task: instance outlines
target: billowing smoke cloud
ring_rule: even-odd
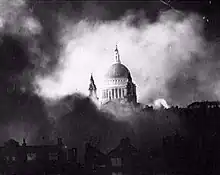
[[[58,65],[54,71],[46,76],[37,76],[36,83],[39,87],[37,93],[42,96],[48,98],[48,110],[49,116],[55,120],[56,134],[63,137],[65,142],[69,146],[74,146],[83,151],[83,146],[85,142],[89,141],[104,150],[115,147],[121,137],[128,136],[140,147],[144,147],[144,144],[158,146],[163,136],[173,134],[174,131],[181,128],[178,116],[171,110],[162,109],[156,110],[151,109],[142,111],[141,108],[112,103],[105,107],[111,112],[106,112],[105,108],[99,109],[87,98],[83,95],[75,94],[71,96],[72,93],[80,92],[86,95],[88,91],[89,78],[92,71],[98,88],[102,87],[103,77],[109,67],[114,61],[114,54],[115,44],[118,43],[122,63],[126,65],[130,70],[134,81],[137,85],[138,97],[141,102],[147,103],[151,103],[158,98],[163,98],[167,99],[172,103],[171,93],[174,87],[170,87],[171,82],[175,81],[174,77],[182,70],[189,66],[196,56],[200,59],[206,55],[204,51],[205,44],[202,35],[203,24],[199,16],[192,14],[181,16],[171,11],[169,11],[159,16],[157,21],[152,23],[145,17],[143,12],[136,14],[130,12],[122,17],[118,20],[108,21],[94,20],[87,18],[78,22],[70,18],[60,17],[63,28],[58,34],[60,42],[63,46]],[[168,107],[165,100],[157,100],[155,106],[161,106]],[[49,101],[58,98],[57,102]],[[182,102],[180,98],[178,102]]]
[[[45,68],[43,68],[44,51],[39,50],[41,41],[37,38],[42,35],[43,29],[41,23],[31,11],[29,11],[27,4],[24,0],[12,0],[8,1],[4,0],[0,0],[0,41],[1,39],[0,48],[0,83],[1,81],[0,90],[1,102],[0,111],[1,115],[0,122],[1,127],[0,132],[0,144],[10,138],[16,139],[18,141],[22,141],[23,138],[26,138],[28,143],[37,143],[50,142],[51,138],[49,138],[52,128],[52,123],[48,120],[46,112],[44,108],[44,103],[37,95],[33,93],[34,87],[32,82],[35,74],[39,74]]]
[[[157,21],[153,23],[149,22],[142,12],[137,15],[130,12],[118,20],[104,22],[102,21],[82,20],[77,23],[66,20],[64,28],[60,34],[60,39],[64,47],[63,51],[60,56],[59,66],[56,71],[46,77],[41,77],[36,80],[41,88],[40,93],[42,96],[51,97],[62,96],[66,94],[70,94],[78,91],[87,94],[90,73],[93,72],[94,78],[98,88],[102,87],[103,77],[109,67],[114,61],[114,52],[115,44],[118,43],[122,63],[126,65],[130,70],[135,83],[137,84],[138,98],[141,102],[149,102],[149,99],[163,98],[168,99],[168,103],[172,103],[171,93],[175,88],[173,84],[178,78],[182,79],[180,74],[188,68],[196,57],[200,60],[207,55],[204,49],[206,45],[202,35],[203,23],[199,16],[192,14],[181,16],[173,11],[169,11],[160,15]],[[178,102],[181,103],[181,97]]]
[[[70,147],[76,147],[78,148],[80,159],[83,156],[85,143],[89,142],[103,151],[108,151],[116,147],[120,141],[121,138],[125,137],[129,137],[138,148],[148,146],[155,147],[160,147],[163,136],[172,135],[177,130],[182,131],[178,116],[171,110],[155,110],[151,109],[147,110],[133,110],[127,106],[128,112],[123,114],[120,110],[125,110],[126,106],[121,106],[117,104],[116,110],[108,111],[104,109],[98,109],[91,99],[81,94],[77,94],[62,99],[59,103],[54,104],[50,106],[51,116],[57,117],[55,122],[56,134],[64,138],[64,142]],[[112,109],[112,106],[108,107]]]
[[[79,148],[79,153],[83,154],[84,150],[84,143],[89,142],[96,146],[100,148],[106,149],[111,148],[112,145],[115,146],[117,145],[121,137],[128,135],[132,137],[130,129],[132,129],[125,123],[113,121],[115,117],[107,113],[99,111],[93,102],[88,98],[79,94],[77,94],[72,97],[70,97],[62,102],[73,106],[71,111],[67,113],[62,117],[58,118],[56,123],[58,134],[64,138],[65,143],[69,146],[73,146]]]
[[[180,91],[175,89],[177,80],[181,80],[183,69],[189,77],[196,74],[191,69],[206,55],[202,35],[202,23],[199,16],[191,14],[181,17],[172,12],[168,12],[160,16],[156,22],[149,22],[142,12],[138,14],[129,13],[118,20],[105,22],[97,20],[99,13],[94,14],[91,19],[87,18],[90,5],[84,7],[87,12],[80,16],[87,19],[77,21],[75,16],[69,11],[68,13],[73,15],[73,20],[49,7],[61,6],[61,4],[28,3],[28,8],[24,1],[1,1],[4,7],[1,12],[1,33],[5,34],[0,47],[1,61],[1,84],[0,89],[2,104],[0,110],[2,114],[1,120],[2,142],[10,136],[20,141],[22,137],[28,137],[28,143],[42,144],[42,135],[48,143],[53,136],[62,136],[66,145],[77,147],[82,150],[84,143],[88,141],[104,150],[115,147],[121,137],[128,136],[139,146],[150,143],[157,145],[162,136],[170,134],[180,127],[178,116],[171,111],[162,109],[156,111],[151,109],[143,111],[133,107],[114,105],[110,106],[113,114],[107,113],[104,109],[100,110],[86,97],[80,94],[71,94],[77,92],[87,93],[90,73],[93,73],[98,88],[102,87],[102,78],[108,68],[114,60],[114,46],[118,43],[122,61],[130,70],[138,91],[138,98],[143,102],[153,101],[159,97],[167,99],[171,102],[181,103],[182,99],[178,97]],[[48,99],[46,108],[40,98],[32,93],[33,90],[43,97],[60,97],[59,102]],[[192,98],[183,95],[188,93],[191,88],[186,88],[181,84],[184,90],[180,97],[185,96],[184,100]],[[206,85],[198,84],[202,92],[207,92]],[[33,74],[35,78],[34,85],[40,86],[37,91],[33,85]],[[3,50],[13,50],[17,47],[17,52],[6,52]],[[188,66],[192,72],[190,75],[187,70]],[[101,14],[105,13],[105,9],[101,8]],[[33,6],[30,12],[26,9]],[[67,10],[68,5],[62,5]],[[93,6],[92,13],[97,7]],[[104,16],[108,18],[109,12]],[[61,98],[68,94],[71,96]],[[11,93],[5,93],[7,89]]]
[[[4,32],[20,34],[18,35],[24,35],[26,36],[32,34],[39,34],[41,31],[41,26],[37,19],[34,18],[28,10],[27,7],[26,2],[23,0],[10,0],[12,1],[1,0],[0,3],[0,10],[1,8],[0,16],[1,30],[4,30]]]
[[[170,107],[164,99],[158,99],[154,101],[153,107],[156,109],[164,108],[167,109]]]
[[[195,101],[208,100],[219,100],[219,73],[219,62],[218,58],[219,48],[219,44],[212,41],[213,42],[207,42],[205,48],[204,48],[207,52],[206,57],[202,57],[194,56],[192,60],[188,64],[182,65],[178,73],[173,76],[167,83],[167,88],[170,89],[169,94],[169,98],[172,99],[173,103],[178,105],[181,104],[188,104]]]

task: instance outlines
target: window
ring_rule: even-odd
[[[8,162],[9,161],[16,161],[16,157],[14,156],[5,156],[5,160]]]
[[[122,164],[122,159],[120,158],[113,158],[111,159],[112,165],[113,166],[121,166]]]
[[[74,158],[76,155],[76,149],[73,148],[72,150]]]
[[[5,156],[5,160],[8,161],[9,161],[9,156]]]
[[[92,169],[95,170],[96,168],[95,164],[93,162],[92,167]]]
[[[103,164],[104,165],[99,165],[100,168],[105,168],[107,166]]]
[[[58,154],[56,153],[49,153],[49,160],[58,160]]]
[[[12,156],[12,161],[16,161],[16,157],[14,156]]]
[[[123,175],[122,172],[112,172],[112,175]]]
[[[36,153],[28,153],[27,156],[27,161],[37,160],[36,159]]]
[[[74,149],[68,150],[67,159],[70,161],[75,161],[76,159],[76,149],[72,148]]]

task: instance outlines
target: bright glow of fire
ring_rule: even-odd
[[[162,99],[158,99],[154,101],[154,105],[153,105],[155,109],[159,109],[163,107],[163,108],[167,109],[171,107],[167,104],[166,100]]]

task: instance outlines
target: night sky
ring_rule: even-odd
[[[56,136],[62,136],[69,145],[80,147],[94,135],[101,139],[101,147],[110,147],[109,143],[117,144],[121,136],[129,135],[136,138],[139,143],[145,142],[145,133],[151,140],[155,139],[149,136],[160,137],[162,133],[169,133],[179,125],[178,117],[171,115],[170,121],[164,121],[163,115],[159,112],[147,114],[136,113],[132,115],[138,118],[135,123],[130,115],[125,121],[118,120],[118,117],[99,110],[90,100],[86,98],[90,73],[96,70],[106,69],[113,61],[112,55],[116,42],[119,42],[122,60],[132,72],[133,78],[140,90],[138,98],[144,103],[148,103],[159,98],[163,98],[171,105],[177,105],[184,106],[196,100],[219,100],[220,71],[219,50],[220,20],[218,6],[215,1],[156,1],[140,2],[112,1],[106,2],[92,1],[76,2],[57,0],[46,1],[0,0],[0,36],[1,40],[0,49],[0,91],[1,103],[0,110],[1,114],[0,121],[1,128],[0,143],[11,137],[21,141],[24,136],[32,144],[44,142],[51,143]],[[171,54],[164,50],[172,43],[174,48]],[[155,46],[146,46],[145,35],[151,43],[155,41]],[[94,73],[95,82],[99,80],[98,73]],[[162,122],[163,124],[158,132],[157,124]],[[57,93],[61,99],[57,101]],[[160,47],[165,49],[157,51]],[[143,50],[139,47],[143,45]]]

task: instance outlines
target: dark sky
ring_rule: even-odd
[[[57,65],[59,54],[62,47],[57,35],[58,31],[63,27],[59,17],[61,15],[65,18],[76,22],[83,18],[87,18],[93,20],[101,20],[105,21],[118,19],[125,13],[130,10],[136,11],[140,10],[144,10],[146,16],[153,21],[155,21],[160,13],[171,9],[169,6],[160,1],[135,1],[131,2],[123,1],[109,1],[105,2],[99,1],[90,1],[76,2],[59,0],[31,1],[27,1],[27,6],[19,8],[12,4],[16,1],[12,1],[8,2],[4,0],[0,1],[4,9],[1,15],[8,23],[4,29],[2,29],[1,34],[3,36],[2,40],[4,40],[0,54],[4,57],[13,57],[13,54],[20,58],[22,60],[10,59],[1,64],[1,70],[7,74],[6,79],[12,75],[10,74],[19,74],[19,81],[30,88],[33,74],[38,73],[42,75],[50,73]],[[220,21],[218,6],[215,1],[182,1],[174,0],[169,2],[173,9],[179,10],[185,13],[190,12],[196,12],[207,18],[204,19],[205,23],[205,33],[207,38],[213,41],[218,41]],[[19,19],[28,15],[33,17],[41,23],[42,27],[40,34],[28,34],[21,30]],[[7,19],[7,14],[11,13],[9,9],[13,9],[14,17],[11,23],[8,17]],[[13,49],[14,53],[8,53],[7,49],[10,50],[10,44]],[[38,49],[29,50],[30,46],[36,46]],[[18,73],[20,70],[21,74]],[[167,0],[163,2],[168,2]]]
[[[35,3],[45,4],[49,10],[51,9],[69,14],[74,14],[76,10],[79,14],[91,16],[95,16],[96,12],[91,9],[96,6],[103,7],[103,11],[105,11],[106,15],[105,19],[116,19],[120,16],[124,14],[128,10],[145,10],[148,18],[153,18],[158,15],[158,12],[163,11],[169,10],[171,7],[177,10],[183,11],[185,12],[190,11],[197,12],[212,19],[214,22],[218,22],[219,18],[219,14],[218,5],[215,1],[201,0],[193,1],[169,0],[171,1],[166,0],[162,1],[158,0],[150,1],[108,1],[105,2],[101,1],[90,1],[76,2],[57,0],[49,1],[36,1]],[[170,4],[170,6],[165,4],[166,3]],[[214,23],[209,23],[212,24]]]
[[[185,15],[190,12],[196,12],[205,17],[205,35],[207,39],[214,41],[218,41],[220,21],[218,6],[215,1],[180,1],[176,0],[170,1],[130,1],[132,2],[124,1],[108,1],[104,2],[100,1],[88,1],[78,2],[58,0],[50,0],[40,1],[36,0],[26,1],[27,6],[17,7],[15,1],[8,1],[2,0],[1,2],[3,9],[2,16],[8,23],[2,32],[3,35],[12,35],[7,37],[3,40],[7,40],[3,46],[1,55],[7,54],[6,48],[10,48],[10,43],[12,43],[12,47],[19,45],[22,51],[18,54],[17,48],[14,54],[20,57],[22,61],[15,60],[11,61],[8,60],[4,63],[7,65],[1,64],[2,70],[6,71],[8,66],[12,69],[16,70],[16,66],[19,70],[24,69],[26,73],[22,73],[22,84],[30,86],[32,79],[32,75],[37,73],[41,75],[46,75],[56,68],[60,52],[62,49],[62,45],[58,38],[58,33],[63,27],[60,21],[60,16],[65,19],[78,22],[82,19],[87,18],[91,20],[100,20],[104,21],[117,20],[127,12],[130,10],[136,11],[143,10],[147,18],[153,21],[156,21],[159,15],[163,12],[171,9],[172,8],[182,11]],[[24,31],[20,30],[21,26],[19,19],[25,16],[31,16],[40,22],[42,29],[40,34],[28,34]],[[12,22],[10,20],[7,16],[12,10],[14,14]],[[36,46],[35,49],[29,50],[30,46]],[[19,40],[17,44],[13,44],[13,40],[17,42]],[[165,4],[169,2],[170,6]],[[13,56],[9,54],[8,57]],[[12,9],[11,11],[7,9]]]
[[[184,18],[188,14],[192,12],[198,13],[202,17],[204,18],[204,30],[203,32],[206,39],[215,43],[216,44],[218,40],[219,33],[219,29],[218,24],[220,21],[218,6],[214,1],[181,1],[175,0],[168,2],[167,0],[163,1],[133,1],[129,2],[125,1],[108,1],[104,2],[100,1],[86,1],[80,2],[64,1],[54,0],[56,1],[51,1],[31,1],[29,6],[33,7],[33,13],[39,20],[43,26],[43,31],[39,40],[40,46],[45,52],[49,54],[51,58],[47,65],[47,68],[54,68],[56,64],[60,49],[60,44],[57,38],[57,32],[63,27],[59,20],[60,15],[67,20],[76,21],[76,22],[86,18],[91,21],[108,21],[117,20],[124,15],[130,11],[137,12],[141,10],[143,11],[146,18],[150,20],[152,23],[158,20],[158,17],[164,12],[170,10],[176,10],[176,11],[181,19],[181,14]],[[192,93],[192,87],[199,86],[197,82],[191,82],[192,86],[185,88],[180,82],[184,79],[177,77],[175,82],[168,82],[167,87],[173,88],[175,86],[182,90],[187,89]],[[180,104],[184,104],[191,100],[187,99],[181,103],[177,100],[184,97],[178,95],[180,91],[171,91],[176,96],[169,97],[175,99],[169,102],[173,104],[175,103]],[[207,97],[207,95],[198,95],[197,93],[196,97],[200,96],[202,99]],[[188,84],[191,80],[187,80],[184,84]],[[138,23],[138,16],[137,19],[134,23]],[[202,94],[205,92],[200,92],[198,93]],[[211,97],[208,99],[216,99]],[[201,98],[194,98],[199,100]],[[166,5],[167,2],[170,5]]]
[[[168,10],[172,8],[185,12],[197,12],[203,16],[209,17],[209,25],[212,30],[218,26],[216,25],[219,21],[219,14],[218,5],[215,1],[201,0],[194,1],[186,0],[188,1],[174,0],[166,0],[162,1],[158,0],[150,1],[108,1],[102,2],[104,1],[86,1],[78,2],[58,0],[50,0],[40,1],[34,0],[36,1],[30,1],[31,5],[30,6],[34,5],[35,9],[39,12],[36,14],[42,13],[46,13],[48,14],[56,12],[65,14],[71,18],[75,15],[79,18],[82,17],[94,17],[105,20],[114,20],[123,15],[126,11],[131,10],[144,10],[148,18],[155,20],[155,19],[160,11],[164,11]],[[170,4],[170,6],[165,4],[166,3]],[[100,10],[94,10],[98,8]],[[39,9],[36,7],[41,7]]]

